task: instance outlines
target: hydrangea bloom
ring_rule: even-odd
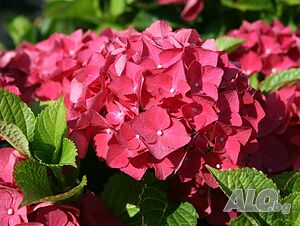
[[[90,32],[83,35],[80,29],[69,36],[61,34],[54,34],[48,39],[34,45],[24,42],[14,51],[3,52],[0,57],[0,85],[1,83],[1,72],[5,79],[9,81],[13,80],[15,85],[20,89],[22,96],[21,96],[25,101],[29,102],[36,98],[43,100],[53,100],[57,99],[63,94],[68,96],[70,81],[73,71],[78,68],[87,61],[88,55],[92,47],[88,46],[88,43],[92,40],[96,39],[96,35]],[[82,50],[80,54],[77,51]]]
[[[0,59],[0,71],[6,79],[21,77],[16,85],[20,88],[23,99],[29,101],[35,98],[44,100],[53,99],[64,93],[68,111],[69,136],[77,145],[80,158],[85,158],[89,142],[93,141],[97,156],[110,167],[119,169],[138,180],[142,178],[148,168],[153,168],[158,179],[163,180],[176,171],[183,186],[191,184],[196,192],[206,189],[210,192],[215,192],[217,185],[205,167],[205,164],[221,169],[244,166],[246,157],[258,151],[257,138],[259,131],[259,124],[266,114],[260,102],[262,97],[249,86],[247,79],[236,66],[229,61],[227,54],[218,50],[213,40],[202,41],[195,30],[189,29],[172,30],[170,26],[162,21],[157,21],[141,33],[131,29],[119,32],[108,29],[97,35],[90,32],[82,34],[79,30],[70,36],[55,34],[48,39],[35,45],[25,43],[13,52],[4,53]],[[52,206],[49,210],[43,209],[43,219],[50,219],[49,214],[56,213],[69,222],[76,225],[77,215],[72,217],[56,206]],[[207,203],[211,203],[211,197],[205,192],[204,197]],[[85,219],[96,220],[94,214]],[[203,216],[210,215],[209,210]],[[79,208],[83,213],[87,210]]]
[[[12,148],[0,148],[0,198],[1,196],[0,204],[0,225],[14,226],[20,223],[27,223],[27,206],[20,208],[19,207],[23,199],[23,195],[19,192],[17,187],[13,178],[13,174],[14,168],[18,161],[19,161],[25,158]]]
[[[8,187],[7,187],[0,185],[0,198],[1,196],[0,203],[0,225],[15,226],[15,225],[20,223],[27,222],[27,208],[25,207],[19,208],[19,206],[22,202],[23,198],[22,194],[20,193],[15,189]]]
[[[266,76],[294,67],[299,67],[300,63],[299,32],[292,33],[290,27],[285,27],[282,23],[275,19],[270,25],[260,20],[251,23],[244,21],[240,28],[229,32],[227,35],[231,37],[236,37],[244,39],[246,41],[230,55],[230,59],[240,62],[242,71],[249,76],[255,73],[260,73]]]
[[[277,173],[294,168],[299,169],[299,162],[300,156],[298,150],[300,143],[298,142],[299,126],[299,83],[291,87],[286,87],[274,93],[263,96],[257,98],[266,113],[266,115],[258,126],[258,151],[254,153],[249,153],[243,157],[246,165],[259,169],[270,174]],[[260,20],[255,22],[251,23],[245,21],[239,29],[229,32],[229,36],[242,38],[246,41],[230,55],[231,59],[235,60],[240,62],[242,70],[247,74],[259,73],[265,76],[294,67],[299,67],[300,60],[299,37],[299,31],[292,33],[289,27],[286,27],[275,19],[271,24],[267,24]]]
[[[89,140],[93,138],[98,157],[105,160],[110,167],[117,168],[139,180],[144,174],[147,168],[154,168],[158,179],[165,179],[173,172],[178,170],[183,163],[186,155],[196,152],[202,152],[201,157],[209,155],[214,161],[209,162],[214,166],[218,165],[220,169],[239,164],[240,148],[254,137],[257,132],[258,122],[264,117],[264,113],[259,103],[253,97],[254,93],[248,85],[247,79],[241,74],[239,69],[229,62],[226,54],[218,51],[212,40],[202,41],[194,30],[184,29],[173,32],[169,25],[159,20],[142,33],[131,30],[123,32],[111,32],[111,40],[105,43],[105,47],[91,55],[90,59],[85,66],[75,71],[70,90],[71,106],[69,112],[69,124],[72,129],[71,137],[81,149],[80,157],[84,157]],[[183,181],[190,177],[186,174],[192,174],[181,169]]]
[[[56,205],[49,203],[43,203],[38,205],[33,209],[33,213],[31,213],[31,221],[35,223],[41,223],[42,225],[53,226],[61,225],[72,226],[78,226],[80,225],[79,218],[79,210],[75,208],[70,206],[60,205]]]
[[[141,179],[147,168],[154,168],[157,178],[165,179],[183,164],[180,174],[183,181],[187,181],[206,163],[223,168],[240,165],[239,158],[248,151],[241,151],[250,139],[254,144],[259,121],[264,117],[264,113],[246,79],[237,67],[230,63],[226,54],[217,50],[213,40],[202,41],[195,30],[183,29],[173,32],[170,26],[164,22],[158,21],[141,33],[131,29],[120,32],[107,29],[97,36],[90,32],[83,34],[78,31],[69,36],[57,34],[52,35],[49,39],[34,45],[25,43],[13,52],[4,53],[1,59],[1,71],[6,78],[23,77],[26,84],[16,84],[24,90],[25,99],[39,98],[44,99],[56,99],[61,93],[65,94],[68,107],[68,122],[70,129],[70,136],[75,142],[79,150],[79,158],[85,156],[89,141],[93,139],[98,157],[105,160],[110,167],[117,168],[137,179]],[[203,163],[188,170],[184,168],[195,151]]]
[[[181,14],[182,19],[186,20],[187,21],[191,21],[197,18],[197,17],[204,7],[205,0],[158,0],[158,4],[162,5],[175,4],[185,4],[185,6]]]
[[[248,166],[251,166],[270,174],[277,173],[287,170],[300,168],[299,162],[296,160],[300,158],[299,149],[300,145],[299,140],[299,131],[300,133],[299,124],[300,123],[299,116],[299,109],[300,83],[291,87],[287,87],[276,92],[265,96],[260,101],[266,113],[266,116],[259,125],[259,132],[258,136],[259,150],[252,155],[244,156]]]

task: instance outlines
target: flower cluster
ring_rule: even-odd
[[[257,168],[269,174],[278,173],[292,168],[299,169],[299,153],[297,150],[300,145],[298,138],[300,130],[299,123],[299,84],[290,87],[286,87],[274,93],[263,96],[257,98],[266,113],[265,118],[259,123],[258,143],[259,147],[258,151],[251,155],[245,157],[246,165]],[[299,31],[292,33],[289,27],[286,27],[275,19],[271,24],[267,24],[260,20],[250,23],[245,21],[239,29],[228,32],[229,36],[242,38],[246,41],[230,55],[231,59],[240,62],[243,72],[250,76],[254,73],[259,73],[265,77],[277,72],[300,66],[300,56]]]
[[[249,76],[255,73],[260,73],[265,76],[291,68],[300,66],[300,54],[299,31],[292,33],[290,27],[285,27],[282,23],[275,19],[270,25],[260,20],[251,23],[244,21],[240,28],[229,32],[227,35],[231,37],[237,37],[245,40],[243,44],[230,55],[230,59],[240,62],[243,73]]]
[[[17,86],[21,92],[21,96],[26,102],[30,102],[35,99],[46,100],[56,100],[63,94],[68,96],[70,83],[74,71],[86,63],[87,59],[89,58],[91,49],[87,49],[83,50],[91,40],[94,40],[96,35],[88,31],[84,36],[80,29],[69,36],[61,34],[54,34],[48,39],[33,45],[29,43],[22,43],[16,50],[3,52],[0,58],[0,72],[8,82],[11,82]],[[83,51],[77,53],[80,48]]]
[[[191,21],[197,18],[197,17],[204,7],[205,0],[157,0],[160,5],[179,4],[185,4],[185,6],[181,14],[182,19],[187,21]]]
[[[233,168],[244,165],[244,157],[257,151],[256,139],[259,121],[266,115],[258,101],[261,97],[248,85],[247,79],[236,66],[229,61],[226,53],[218,51],[213,40],[202,41],[195,30],[183,29],[173,32],[169,25],[159,20],[141,33],[131,29],[119,32],[108,29],[97,35],[90,32],[82,34],[79,30],[70,36],[55,34],[48,39],[35,45],[25,43],[14,51],[4,53],[0,61],[2,65],[1,70],[5,78],[22,80],[16,85],[22,90],[21,97],[28,101],[37,98],[44,100],[55,99],[64,93],[68,111],[69,136],[77,144],[80,159],[85,157],[89,142],[93,140],[97,156],[106,161],[107,165],[113,168],[117,168],[138,180],[142,178],[148,168],[153,168],[158,179],[164,180],[174,172],[178,172],[181,186],[193,186],[195,191],[188,194],[187,201],[203,190],[209,191],[218,187],[205,167],[205,163],[221,169]],[[201,205],[211,205],[211,197],[207,192],[202,194],[206,201],[197,208],[201,216],[211,215],[212,211]],[[182,194],[175,197],[182,198]]]
[[[299,158],[300,160],[299,150],[300,144],[299,140],[300,128],[300,115],[299,111],[300,83],[293,86],[284,88],[280,90],[262,97],[263,98],[259,101],[266,113],[266,115],[259,125],[259,130],[258,139],[259,149],[255,154],[245,157],[246,165],[248,166],[257,168],[269,174],[275,174],[287,170],[296,169],[300,169]]]
[[[121,33],[115,33],[113,38],[91,56],[87,64],[74,72],[74,77],[71,83],[70,96],[69,124],[72,129],[70,136],[81,149],[80,157],[84,157],[89,139],[93,139],[98,157],[105,160],[109,167],[117,168],[138,180],[142,178],[147,168],[154,168],[157,179],[165,179],[172,173],[178,169],[183,181],[191,180],[199,169],[197,164],[192,164],[188,161],[198,161],[203,157],[201,167],[206,163],[221,168],[231,167],[238,164],[241,153],[241,146],[245,146],[249,140],[253,140],[258,130],[258,123],[264,117],[264,113],[259,103],[253,97],[254,92],[248,85],[246,78],[241,74],[239,69],[229,62],[226,54],[217,50],[212,40],[202,41],[194,30],[183,29],[173,32],[166,23],[160,21],[153,24],[141,34],[131,30]],[[200,154],[200,158],[191,157],[196,153]]]
[[[73,206],[52,204],[47,202],[36,205],[30,205],[19,207],[23,199],[23,196],[16,183],[13,177],[14,168],[17,163],[25,159],[21,154],[12,148],[0,148],[0,194],[1,198],[0,203],[0,225],[11,226],[19,225],[18,226],[32,225],[41,226],[45,225],[52,226],[62,225],[75,226],[79,225],[104,226],[119,226],[124,225],[116,217],[107,211],[103,203],[97,196],[90,192],[85,193],[79,202]]]
[[[19,208],[20,203],[21,204],[23,197],[13,180],[13,172],[15,164],[23,158],[18,152],[11,148],[1,148],[0,151],[0,193],[1,197],[0,204],[0,225],[15,225],[20,223],[24,223],[28,222],[27,217],[27,208],[25,207]]]
[[[202,216],[210,214],[212,206],[210,192],[216,192],[217,184],[205,167],[205,163],[220,169],[234,168],[246,165],[245,159],[258,151],[257,137],[260,123],[265,116],[265,112],[260,103],[263,97],[249,86],[247,78],[236,66],[229,61],[227,54],[218,50],[213,40],[202,41],[195,30],[189,29],[172,30],[170,26],[162,21],[157,21],[141,33],[131,29],[119,32],[109,29],[105,30],[99,35],[89,32],[83,34],[79,30],[70,35],[53,34],[49,39],[34,45],[25,43],[15,50],[2,53],[0,59],[0,71],[7,82],[15,85],[21,90],[21,98],[29,102],[36,98],[43,100],[56,99],[64,93],[68,112],[69,137],[75,142],[81,159],[86,156],[89,143],[93,141],[97,156],[110,167],[119,169],[139,181],[148,168],[153,168],[158,179],[164,180],[174,172],[178,172],[180,182],[182,186],[192,186],[195,191],[188,194],[187,199],[202,191],[206,201],[201,203],[210,207],[205,209],[199,206],[198,211],[206,211]],[[77,219],[77,212],[64,207],[46,206],[39,208],[49,208],[53,211],[68,212],[66,219]],[[183,195],[174,195],[182,199]],[[68,217],[71,213],[73,217]]]

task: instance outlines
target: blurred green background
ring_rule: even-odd
[[[259,19],[270,21],[275,18],[280,19],[284,24],[288,24],[295,28],[300,25],[300,0],[206,0],[204,9],[195,21],[189,22],[181,20],[180,13],[184,6],[183,4],[177,5],[168,5],[162,6],[158,5],[156,0],[0,0],[0,48],[13,49],[24,40],[26,40],[33,43],[46,38],[54,32],[70,33],[79,28],[85,30],[90,29],[97,32],[101,31],[104,27],[111,27],[117,29],[122,29],[132,26],[139,30],[143,30],[153,22],[159,19],[167,20],[173,28],[190,27],[197,29],[204,39],[217,37],[234,28],[238,28],[243,20],[253,21]]]

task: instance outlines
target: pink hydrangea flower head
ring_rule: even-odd
[[[80,225],[79,216],[79,210],[73,207],[64,205],[56,205],[49,203],[42,203],[34,207],[34,211],[32,214],[32,219],[30,219],[34,222],[40,223],[44,225],[54,226],[59,225],[74,226],[78,226]]]
[[[1,196],[0,205],[0,225],[14,226],[14,225],[25,222],[25,223],[28,222],[27,217],[27,207],[19,207],[23,199],[23,197],[21,193],[14,189],[0,185],[0,198]]]
[[[244,39],[245,41],[241,46],[231,53],[230,58],[235,61],[240,62],[243,73],[249,76],[256,73],[260,73],[265,76],[267,76],[291,68],[298,67],[300,62],[299,39],[296,33],[291,32],[290,27],[285,27],[282,23],[277,20],[275,20],[268,24],[260,20],[251,23],[244,21],[239,29],[232,30],[227,35],[231,37],[236,37]]]
[[[191,21],[197,18],[200,12],[203,10],[204,6],[205,0],[158,0],[158,4],[162,5],[175,4],[185,4],[185,6],[181,14],[182,19],[186,20],[187,21]]]
[[[101,34],[108,38],[103,40],[104,45],[99,52],[91,54],[89,61],[74,71],[73,78],[70,83],[70,104],[68,114],[69,124],[72,130],[70,136],[79,148],[79,157],[84,159],[89,141],[93,139],[97,155],[101,160],[105,160],[108,166],[119,169],[139,180],[148,168],[154,168],[157,179],[165,179],[171,174],[179,170],[188,152],[196,143],[196,137],[204,137],[208,143],[200,156],[205,163],[205,156],[208,149],[214,150],[214,154],[221,167],[239,165],[239,156],[244,155],[239,151],[257,134],[259,121],[264,117],[264,113],[254,94],[249,87],[246,77],[242,75],[240,70],[228,60],[228,56],[223,52],[218,51],[213,40],[202,41],[196,31],[189,29],[181,29],[175,32],[165,21],[157,21],[151,25],[145,31],[140,33],[132,30],[117,32],[109,30]],[[227,132],[222,133],[223,145],[219,145],[220,137],[216,132],[217,125],[223,125]]]

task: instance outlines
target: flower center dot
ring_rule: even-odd
[[[223,142],[225,140],[223,139],[225,138],[221,137],[219,138],[220,142]]]
[[[271,52],[271,50],[270,49],[266,49],[265,53],[268,54],[272,53]]]
[[[9,215],[13,215],[14,214],[14,210],[10,208],[10,209],[7,210],[7,214]]]
[[[135,137],[138,139],[140,138],[140,137],[137,133]]]
[[[111,129],[106,129],[106,133],[109,134],[111,133]]]
[[[199,83],[195,83],[194,86],[197,87],[199,86]]]
[[[170,94],[171,92],[173,94],[175,91],[174,87],[173,89],[172,87],[170,90]]]
[[[220,164],[216,164],[216,168],[219,169],[221,168],[221,165]]]
[[[158,67],[156,68],[161,69],[162,67],[162,65],[160,64],[156,66]]]
[[[251,70],[247,70],[246,72],[245,70],[245,74],[250,75],[251,74]]]
[[[274,73],[278,72],[277,71],[277,69],[276,68],[272,68],[271,72]]]
[[[283,118],[284,117],[280,116],[278,118],[279,121],[283,120]]]
[[[192,112],[196,113],[198,110],[196,108],[192,108]]]
[[[157,133],[158,136],[162,136],[163,134],[164,133],[160,130],[158,130]]]

